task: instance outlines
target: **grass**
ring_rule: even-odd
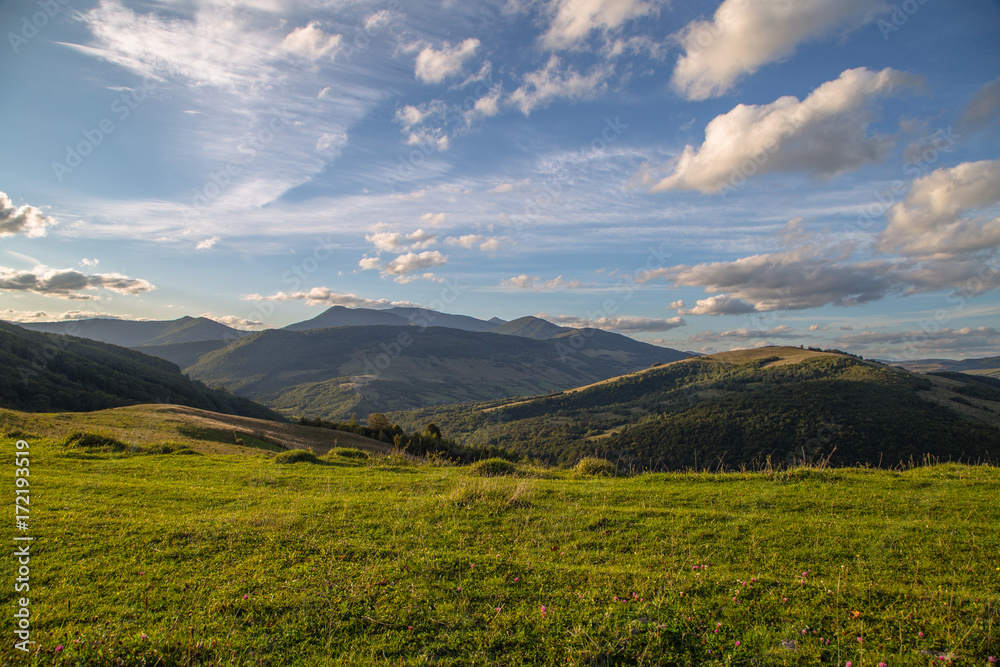
[[[728,474],[680,473],[577,479],[567,469],[529,478],[471,476],[467,468],[423,465],[401,457],[340,458],[337,465],[275,465],[266,456],[94,454],[82,459],[62,444],[62,438],[31,438],[31,598],[33,654],[14,653],[9,637],[0,650],[0,664],[39,665],[841,665],[890,666],[939,664],[986,665],[989,656],[1000,656],[1000,505],[996,501],[1000,470],[984,466],[939,465],[903,471],[816,469]],[[12,493],[15,438],[0,438],[0,452]],[[8,610],[15,606],[12,586],[4,585],[0,601]]]

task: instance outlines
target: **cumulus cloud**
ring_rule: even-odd
[[[549,280],[544,281],[538,276],[529,276],[525,273],[508,279],[501,280],[500,285],[507,287],[512,287],[520,289],[530,289],[536,291],[580,288],[583,284],[578,280],[567,280],[561,275]]]
[[[892,206],[886,214],[889,223],[880,236],[880,247],[887,251],[897,251],[906,255],[945,258],[991,249],[1000,244],[1000,217],[961,217],[964,212],[988,207],[1000,203],[1000,160],[987,160],[960,164],[956,167],[939,169],[916,180],[904,200]]]
[[[570,48],[583,42],[595,30],[606,32],[619,27],[628,21],[652,13],[656,8],[655,4],[641,0],[554,0],[551,4],[555,12],[551,25],[541,39],[543,47],[554,50]]]
[[[725,0],[718,8],[711,20],[694,20],[680,31],[677,38],[685,53],[679,59],[674,70],[672,84],[679,93],[689,99],[702,100],[722,94],[731,88],[742,75],[756,72],[763,65],[780,60],[792,54],[798,44],[839,30],[849,31],[873,20],[887,6],[879,0],[794,0],[751,2],[744,0]]]
[[[83,294],[80,290],[91,290],[104,289],[121,294],[134,295],[150,291],[156,288],[146,280],[136,279],[117,273],[97,274],[87,275],[73,269],[55,269],[39,266],[30,271],[20,271],[0,266],[0,291],[19,292],[26,292],[72,300],[92,300],[98,297],[92,294]]]
[[[608,65],[596,66],[588,75],[581,74],[570,68],[561,71],[561,60],[553,54],[542,69],[524,75],[524,84],[515,90],[509,97],[509,101],[527,116],[535,109],[544,107],[557,99],[564,98],[572,101],[592,99],[604,93],[607,88],[607,81],[612,71]]]
[[[448,78],[460,73],[466,61],[472,57],[480,45],[480,41],[474,38],[470,38],[453,47],[446,41],[439,50],[428,46],[420,51],[416,58],[415,73],[416,77],[425,83],[441,83]]]
[[[445,213],[426,213],[420,216],[421,221],[434,226],[439,226],[445,223],[447,216]]]
[[[337,34],[331,35],[324,32],[317,21],[312,21],[305,26],[297,28],[287,35],[282,42],[282,48],[287,52],[292,53],[311,60],[316,60],[328,56],[333,58],[340,49],[341,35]]]
[[[706,299],[698,300],[693,308],[688,309],[684,308],[684,301],[676,302],[671,306],[677,308],[680,315],[729,315],[744,314],[756,311],[754,306],[727,294],[720,294]]]
[[[528,186],[531,182],[531,178],[527,178],[521,181],[509,182],[502,182],[488,191],[491,193],[498,194],[506,194],[512,192],[516,189]]]
[[[692,335],[684,342],[689,344],[700,343],[714,343],[726,341],[755,341],[763,339],[783,339],[798,338],[799,336],[789,325],[780,325],[769,329],[744,328],[718,332],[707,331]]]
[[[825,331],[829,330],[829,326],[817,324],[809,325],[808,331],[810,332]]]
[[[55,220],[45,215],[36,207],[27,205],[15,206],[12,201],[6,193],[0,191],[0,237],[22,233],[31,238],[45,236],[48,227],[57,224]]]
[[[136,319],[134,318],[124,318],[115,314],[97,311],[70,310],[59,313],[54,313],[46,311],[27,311],[11,309],[0,310],[0,320],[23,323],[34,322],[46,322],[73,321],[92,318],[113,319]]]
[[[85,258],[80,260],[80,266],[87,268],[93,268],[99,263],[99,259],[89,259]]]
[[[401,276],[416,273],[428,269],[444,265],[448,260],[447,256],[438,251],[425,251],[420,253],[411,252],[398,256],[383,266],[383,273],[394,276]]]
[[[694,314],[732,314],[715,312],[720,308],[733,307],[738,312],[747,312],[751,308],[760,312],[814,308],[826,305],[850,306],[874,301],[894,292],[902,292],[905,278],[897,273],[898,263],[887,260],[849,262],[840,254],[830,254],[828,249],[812,246],[803,246],[789,251],[756,255],[729,261],[667,267],[644,274],[642,283],[659,275],[677,286],[689,287],[700,286],[725,298],[709,298],[700,310],[682,311]],[[735,299],[742,303],[730,306],[729,302]]]
[[[845,71],[835,80],[824,83],[802,101],[793,96],[785,96],[768,105],[740,105],[714,119],[706,126],[704,142],[698,149],[688,144],[673,165],[673,172],[652,186],[651,191],[688,190],[712,193],[740,184],[749,176],[771,172],[803,172],[820,177],[826,177],[881,161],[892,146],[888,138],[869,136],[868,128],[875,115],[875,101],[905,88],[918,87],[921,80],[913,75],[888,68],[877,72],[863,67]]]
[[[212,248],[221,238],[218,236],[213,236],[198,242],[195,247],[196,250],[204,250]]]
[[[457,237],[450,237],[444,240],[448,244],[471,249],[478,246],[481,251],[491,253],[496,252],[500,247],[503,239],[474,234],[470,234]]]
[[[1000,330],[993,327],[980,326],[955,329],[945,328],[935,330],[895,331],[868,331],[840,336],[837,340],[838,346],[849,349],[861,349],[880,356],[914,358],[943,355],[994,355],[1000,343]]]
[[[268,296],[257,294],[244,295],[241,299],[251,301],[270,301],[274,302],[295,301],[303,301],[309,306],[332,306],[336,305],[353,308],[361,308],[382,309],[397,306],[414,306],[419,305],[406,301],[390,301],[386,299],[370,299],[358,296],[352,293],[337,293],[327,287],[316,287],[307,291],[281,292]]]
[[[963,130],[969,131],[994,127],[1000,124],[1000,77],[983,86],[965,106],[958,126]]]
[[[624,333],[661,332],[671,330],[685,325],[683,318],[678,317],[663,319],[634,316],[628,316],[589,318],[582,318],[574,316],[549,315],[541,312],[538,317],[559,325],[574,328],[593,328]]]
[[[437,236],[419,229],[408,234],[397,232],[379,231],[366,235],[366,240],[373,244],[377,252],[406,252],[411,249],[424,249],[436,242]]]

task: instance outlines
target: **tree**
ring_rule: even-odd
[[[427,424],[424,434],[425,436],[433,438],[439,440],[442,438],[442,434],[440,430],[434,423]]]
[[[369,428],[375,431],[392,431],[392,424],[384,413],[371,413],[368,418],[367,423]]]

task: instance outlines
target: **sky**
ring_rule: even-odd
[[[0,320],[46,321],[100,317],[163,319],[203,315],[236,327],[260,330],[309,319],[332,305],[379,308],[411,304],[488,319],[536,315],[561,325],[598,327],[676,349],[709,352],[771,344],[836,348],[884,360],[1000,356],[1000,1],[728,0],[504,0],[473,2],[450,0],[37,0],[0,3]]]

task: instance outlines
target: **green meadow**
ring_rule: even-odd
[[[505,476],[477,476],[502,469],[433,465],[345,448],[311,462],[279,464],[272,453],[187,455],[66,446],[61,439],[27,437],[30,447],[30,552],[31,652],[16,651],[11,624],[3,647],[4,665],[865,665],[989,664],[1000,652],[1000,470],[985,466],[936,465],[893,471],[806,468],[750,473],[673,473],[614,478],[519,466]],[[15,434],[0,441],[10,498],[14,495]],[[20,595],[5,585],[2,604],[13,611]],[[9,545],[17,532],[11,519],[6,530]],[[18,566],[8,555],[7,573]]]

